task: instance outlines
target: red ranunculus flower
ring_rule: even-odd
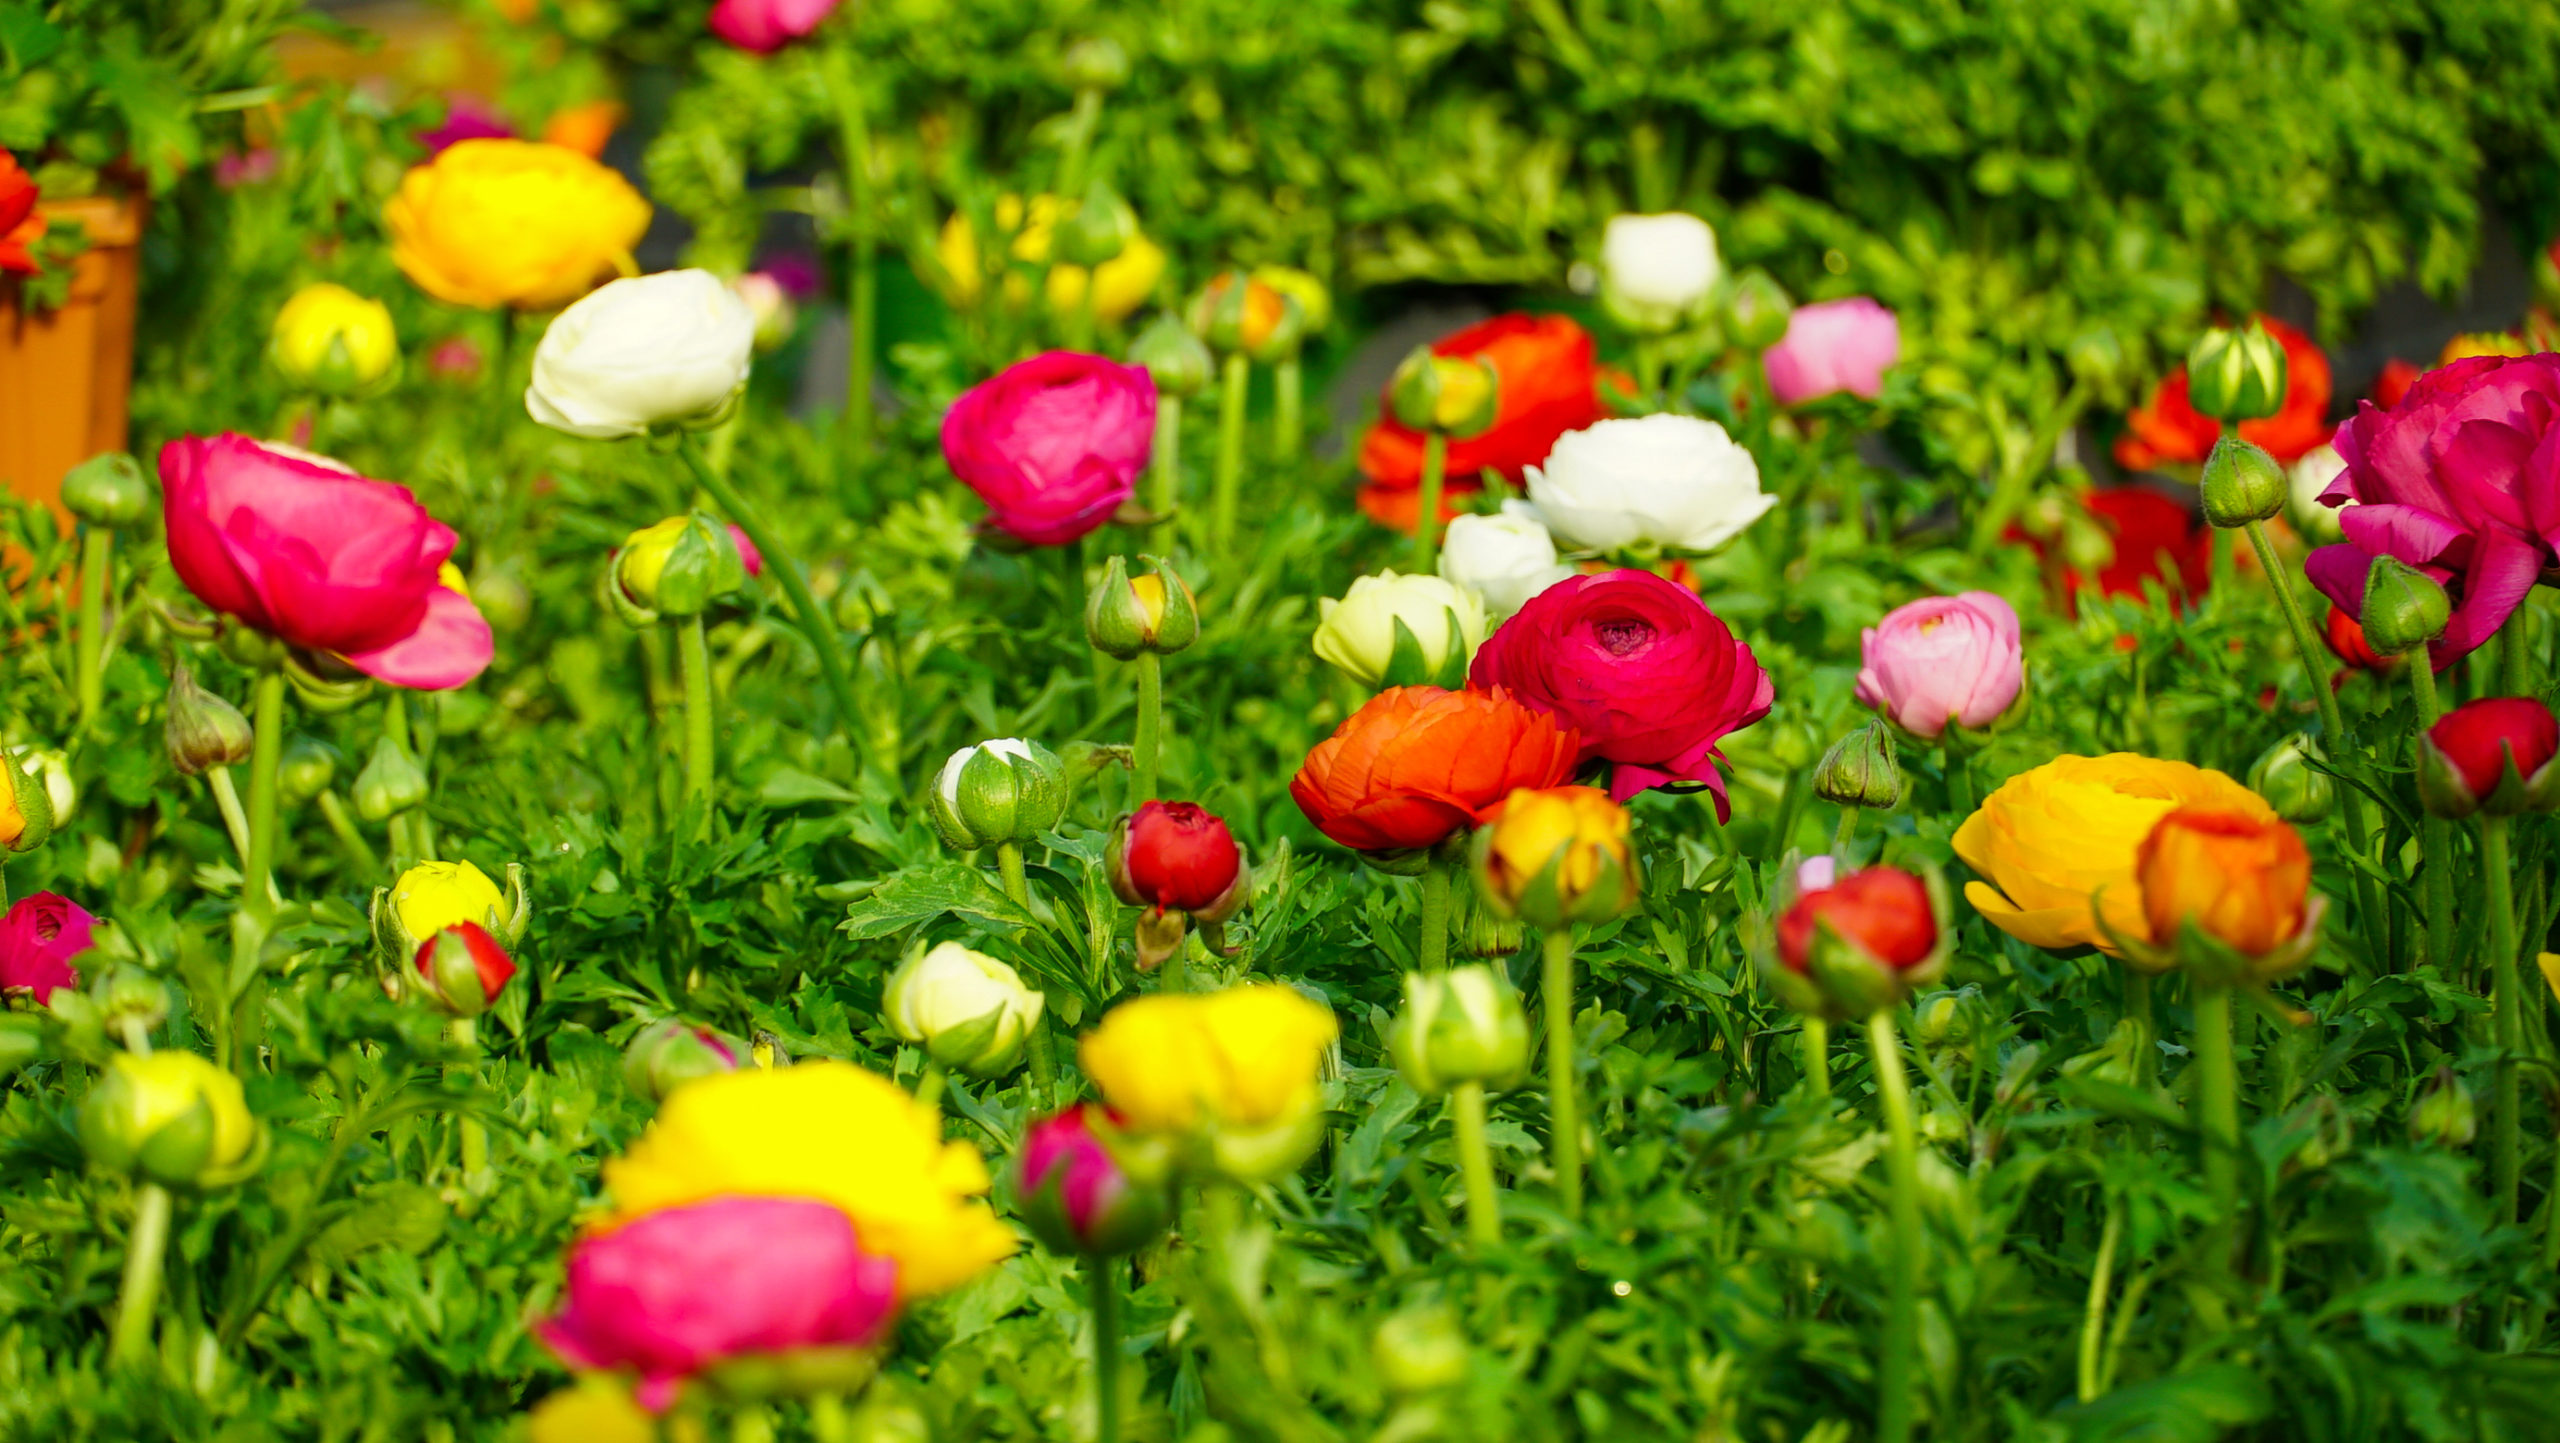
[[[945,416],[940,433],[945,457],[953,474],[988,503],[990,525],[1029,545],[1064,545],[1103,525],[1134,493],[1135,479],[1150,457],[1156,418],[1157,393],[1148,370],[1077,352],[1053,351],[1022,361],[964,393]]]
[[[2143,487],[2120,487],[2087,492],[2081,501],[2113,537],[2113,558],[2093,574],[2071,569],[2061,580],[2066,599],[2075,603],[2079,593],[2094,586],[2102,595],[2141,598],[2148,582],[2157,580],[2176,597],[2200,597],[2210,580],[2209,536],[2182,505]],[[2007,539],[2022,541],[2044,558],[2051,543],[2011,526]]]
[[[1516,481],[1527,466],[1543,462],[1560,435],[1590,426],[1607,415],[1599,394],[1601,373],[1592,336],[1572,320],[1563,316],[1511,313],[1454,332],[1433,345],[1436,355],[1476,358],[1492,366],[1500,379],[1495,423],[1479,436],[1449,442],[1443,507],[1453,507],[1456,498],[1481,488],[1479,473],[1490,469]],[[1384,414],[1362,440],[1357,461],[1366,483],[1358,499],[1364,511],[1381,523],[1410,533],[1417,523],[1424,436]]]
[[[2394,408],[2407,393],[2422,373],[2414,363],[2395,357],[2385,362],[2368,393],[2368,398],[2377,406],[2386,410]]]
[[[2560,753],[2560,721],[2546,703],[2528,696],[2479,699],[2450,711],[2429,729],[2425,740],[2450,768],[2472,798],[2486,798],[2497,789],[2510,755],[2521,777],[2530,781]]]
[[[1839,880],[1835,885],[1802,894],[1778,922],[1777,947],[1781,964],[1794,972],[1805,973],[1817,923],[1827,921],[1837,935],[1886,965],[1898,969],[1910,968],[1928,958],[1937,945],[1938,927],[1926,885],[1919,877],[1894,867],[1873,867]]]
[[[1487,640],[1472,663],[1471,683],[1480,688],[1506,688],[1522,702],[1553,713],[1581,735],[1581,757],[1613,763],[1611,794],[1616,801],[1673,781],[1702,782],[1714,796],[1720,818],[1730,816],[1716,745],[1725,736],[1764,717],[1773,702],[1772,684],[1750,651],[1698,597],[1649,571],[1621,570],[1561,580],[1531,599]]]
[[[0,274],[32,275],[40,268],[28,248],[44,233],[45,221],[34,212],[39,196],[37,185],[8,150],[0,148]]]
[[[1291,795],[1320,832],[1342,845],[1364,852],[1409,851],[1433,846],[1483,819],[1515,790],[1554,788],[1570,781],[1579,759],[1578,737],[1552,714],[1525,705],[1500,689],[1453,691],[1417,686],[1383,690],[1312,749],[1290,786]]]
[[[1210,912],[1229,895],[1241,875],[1241,855],[1224,820],[1192,803],[1147,801],[1125,823],[1110,868],[1115,886],[1126,900],[1161,911]]]
[[[2329,439],[2328,412],[2334,383],[2326,355],[2303,333],[2269,316],[2258,318],[2283,347],[2288,363],[2287,391],[2283,407],[2275,415],[2241,423],[2239,433],[2283,462],[2293,461]],[[2127,430],[2117,439],[2114,454],[2118,464],[2132,471],[2152,470],[2167,464],[2202,464],[2221,432],[2219,423],[2195,411],[2190,400],[2188,376],[2183,365],[2155,385],[2143,404],[2127,415]]]

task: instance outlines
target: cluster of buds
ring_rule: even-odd
[[[732,528],[699,512],[668,518],[632,533],[610,557],[604,589],[614,612],[634,629],[699,616],[720,598],[744,588],[752,570]]]
[[[1420,1095],[1437,1096],[1460,1084],[1475,1083],[1497,1091],[1515,1085],[1526,1072],[1530,1042],[1528,1023],[1518,997],[1507,978],[1490,965],[1472,964],[1433,974],[1407,973],[1404,979],[1405,1006],[1391,1024],[1385,1041],[1401,1075]]]
[[[370,914],[375,943],[394,966],[384,974],[384,989],[396,998],[415,993],[421,1001],[457,1019],[475,1019],[495,1004],[516,969],[505,948],[520,942],[530,919],[522,865],[509,863],[504,892],[472,863],[428,861],[408,869],[390,889],[376,889]]]
[[[121,1051],[110,1060],[79,1107],[75,1128],[89,1157],[98,1166],[165,1186],[201,1190],[231,1185],[253,1174],[264,1160],[268,1136],[248,1109],[239,1078],[193,1052],[166,1050],[145,1054]]]
[[[1763,953],[1762,970],[1779,996],[1796,1010],[1828,1020],[1861,1019],[1905,1001],[1944,976],[1952,940],[1947,889],[1935,871],[1921,873],[1879,865],[1846,875],[1796,872],[1782,890],[1772,944]]]
[[[1188,648],[1199,636],[1200,624],[1196,601],[1184,581],[1159,558],[1143,555],[1138,558],[1150,568],[1143,574],[1131,576],[1123,559],[1115,555],[1105,562],[1104,573],[1088,595],[1085,614],[1086,632],[1092,647],[1117,659],[1130,660],[1145,652],[1163,656]]]
[[[952,754],[941,769],[925,807],[926,818],[946,845],[962,852],[1003,843],[1026,844],[1059,824],[1071,799],[1066,764],[1038,742],[1015,738],[999,738],[961,748]]]
[[[2310,890],[2311,858],[2299,834],[2284,821],[2252,812],[2190,805],[2164,815],[2136,849],[2133,882],[2141,897],[2144,936],[2118,934],[2098,910],[2099,926],[2130,966],[2153,973],[2179,968],[2211,985],[2266,985],[2299,971],[2315,948],[2327,902]]]
[[[2191,404],[2198,413],[2229,425],[2275,415],[2283,406],[2289,383],[2289,364],[2281,342],[2255,317],[2243,328],[2210,328],[2193,346],[2187,360]]]
[[[1471,856],[1480,896],[1498,915],[1547,931],[1616,917],[1631,908],[1641,893],[1641,872],[1631,842],[1632,820],[1624,808],[1596,789],[1578,786],[1513,792],[1502,805],[1498,819],[1474,832]]]
[[[2450,711],[2425,732],[2418,748],[2418,790],[2423,807],[2433,816],[2459,818],[2480,814],[2495,817],[2560,809],[2560,769],[2553,762],[2560,754],[2560,721],[2548,705],[2532,697],[2504,697],[2477,700]]]
[[[1184,946],[1189,925],[1199,925],[1205,945],[1225,955],[1224,925],[1250,898],[1250,873],[1225,821],[1193,803],[1149,801],[1116,822],[1106,855],[1109,883],[1122,902],[1145,908],[1136,926],[1136,961],[1140,971],[1152,971]]]
[[[745,1060],[749,1047],[742,1040],[708,1027],[673,1018],[664,1018],[637,1032],[625,1049],[622,1074],[627,1090],[653,1103],[662,1102],[676,1087],[699,1078],[737,1070]]]
[[[1058,1252],[1093,1258],[1120,1257],[1144,1248],[1162,1234],[1171,1214],[1168,1192],[1162,1182],[1141,1180],[1123,1168],[1104,1139],[1115,1131],[1103,1109],[1093,1104],[1081,1104],[1033,1124],[1026,1132],[1011,1175],[1018,1217],[1044,1245]]]
[[[912,955],[888,978],[880,1008],[892,1031],[904,1041],[921,1045],[935,1063],[982,1078],[1001,1077],[1017,1065],[1044,1012],[1045,995],[1026,984],[1012,966],[950,940]]]
[[[1417,348],[1399,364],[1389,384],[1388,406],[1397,422],[1416,431],[1437,433],[1453,439],[1468,439],[1491,428],[1499,413],[1500,377],[1492,365],[1474,357],[1438,355],[1428,345]]]

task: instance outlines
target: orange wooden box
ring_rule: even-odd
[[[78,258],[67,302],[53,313],[24,314],[12,296],[0,295],[0,483],[21,497],[44,500],[60,511],[58,492],[65,471],[94,455],[126,448],[144,201],[99,197],[41,203],[40,210],[50,224],[77,222],[84,228],[91,247]]]

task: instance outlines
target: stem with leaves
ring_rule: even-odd
[[[93,522],[82,527],[79,603],[75,661],[76,688],[81,725],[89,724],[103,707],[103,668],[106,646],[105,622],[106,594],[111,583],[111,557],[114,533],[109,527]]]
[[[703,813],[703,825],[707,833],[712,805],[715,759],[711,664],[703,619],[697,612],[675,624],[679,639],[679,666],[685,709],[684,758],[684,797],[688,805],[699,805]]]
[[[850,731],[858,741],[867,739],[831,619],[819,606],[797,562],[755,512],[746,505],[735,489],[708,464],[697,438],[687,434],[678,449],[702,490],[745,532],[765,560],[767,572],[778,576],[798,622],[813,650],[835,708],[834,728]],[[888,765],[893,759],[877,759]]]

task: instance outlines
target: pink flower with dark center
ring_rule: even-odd
[[[39,892],[20,899],[0,919],[0,992],[44,1003],[57,988],[77,988],[81,979],[72,962],[93,946],[95,917],[80,906],[53,892]]]

